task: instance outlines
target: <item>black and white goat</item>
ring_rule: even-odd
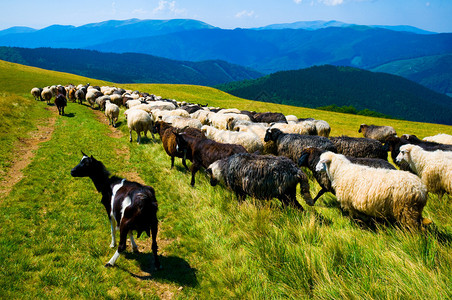
[[[129,236],[132,246],[134,252],[138,252],[138,248],[133,238],[133,229],[137,232],[138,239],[144,230],[150,237],[152,232],[152,249],[154,257],[155,268],[159,270],[160,266],[157,254],[157,243],[156,239],[158,228],[158,223],[157,214],[158,206],[154,190],[152,187],[133,182],[114,176],[110,176],[103,163],[87,155],[82,152],[83,156],[79,164],[71,170],[72,177],[89,177],[93,182],[98,192],[102,193],[102,204],[104,205],[111,223],[111,231],[112,241],[110,247],[114,248],[116,244],[115,232],[119,229],[120,233],[120,238],[117,250],[113,256],[105,266],[110,267],[114,265],[119,256],[126,248],[126,244],[127,236]]]

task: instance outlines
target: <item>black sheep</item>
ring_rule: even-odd
[[[388,154],[388,147],[384,145],[380,142],[376,140],[367,138],[359,138],[344,136],[340,136],[336,137],[331,137],[329,138],[337,148],[337,153],[347,156],[357,157],[378,158],[382,159],[387,160]]]
[[[278,198],[285,205],[293,205],[302,210],[303,209],[296,199],[296,186],[300,183],[300,193],[307,203],[311,203],[312,199],[309,190],[309,185],[307,177],[291,160],[285,157],[278,157],[271,155],[260,155],[244,153],[239,153],[217,161],[211,164],[207,170],[210,177],[211,186],[215,186],[219,181],[223,183],[229,188],[236,193],[237,197],[242,201],[247,195],[264,200]]]
[[[274,141],[276,148],[276,154],[280,156],[285,156],[289,158],[296,163],[301,155],[303,150],[309,147],[316,147],[328,151],[337,152],[336,148],[332,142],[326,137],[309,135],[291,134],[284,133],[280,130],[276,128],[269,128],[266,133],[264,140],[265,142]]]

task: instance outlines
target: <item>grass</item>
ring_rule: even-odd
[[[306,213],[292,208],[282,208],[277,200],[266,202],[249,199],[239,204],[233,194],[220,186],[211,187],[203,173],[198,172],[194,189],[189,185],[190,177],[178,159],[174,169],[170,171],[170,161],[159,142],[155,144],[148,140],[143,144],[129,143],[127,133],[118,139],[90,108],[69,102],[66,116],[57,118],[51,140],[41,144],[32,162],[23,172],[25,176],[0,203],[0,294],[2,298],[165,298],[297,298],[366,298],[448,299],[452,297],[452,207],[450,197],[430,195],[424,214],[435,222],[427,233],[409,233],[391,226],[378,224],[375,229],[368,229],[342,215],[332,194],[323,196],[313,208],[305,205]],[[116,268],[108,269],[102,267],[115,251],[109,248],[109,223],[97,192],[89,179],[72,178],[68,172],[81,158],[80,149],[102,161],[113,174],[138,177],[155,188],[159,205],[159,241],[161,260],[165,270],[153,272],[149,238],[142,237],[137,241],[142,253],[120,256]],[[14,156],[17,142],[34,131],[39,122],[55,115],[47,110],[45,103],[33,101],[28,91],[34,86],[57,83],[95,81],[70,75],[0,62],[0,124],[7,124],[8,134],[3,135],[0,160],[3,170],[8,170],[8,160]],[[211,88],[180,85],[122,85],[170,98],[218,106],[267,111],[278,111],[303,117],[308,116],[329,121],[334,135],[346,134],[356,136],[360,123],[393,125],[399,133],[412,133],[421,137],[441,132],[452,133],[452,127],[439,125],[380,119],[249,101],[237,98]],[[315,182],[311,182],[312,194],[320,188]],[[121,116],[121,133],[128,132]],[[20,131],[13,128],[16,123],[20,124]],[[4,84],[4,79],[13,84]]]

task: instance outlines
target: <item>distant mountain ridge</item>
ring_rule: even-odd
[[[45,47],[62,48],[84,48],[91,45],[108,41],[112,41],[124,38],[146,38],[151,36],[191,30],[204,29],[211,29],[216,27],[200,21],[188,19],[150,20],[131,19],[129,20],[111,20],[98,23],[92,23],[80,26],[62,25],[52,25],[39,30],[33,30],[18,32],[15,30],[7,29],[0,32],[0,46],[28,47],[29,48]],[[8,30],[7,34],[3,33]]]
[[[267,74],[282,70],[290,70],[325,64],[342,65],[369,69],[391,61],[430,55],[452,53],[452,34],[442,34],[422,35],[405,32],[400,32],[383,29],[364,27],[330,27],[316,30],[293,29],[261,30],[237,29],[233,30],[215,29],[206,29],[172,33],[152,37],[152,44],[140,39],[123,39],[93,46],[86,48],[101,51],[110,51],[119,53],[132,51],[181,60],[196,61],[214,59],[219,59],[252,68]]]
[[[241,98],[304,107],[315,108],[335,105],[340,107],[345,106],[352,106],[358,110],[371,110],[386,115],[407,120],[452,125],[452,100],[448,97],[428,89],[416,83],[395,75],[367,71],[350,67],[340,67],[327,65],[298,70],[277,72],[258,79],[230,83],[216,87]]]
[[[262,73],[240,66],[217,60],[197,62],[177,61],[143,54],[131,53],[120,54],[110,53],[102,53],[97,51],[76,49],[67,49],[39,48],[35,49],[11,47],[0,47],[0,60],[75,74],[88,77],[119,83],[171,83],[192,84],[210,86],[233,81],[262,77]]]
[[[254,28],[260,30],[283,29],[299,29],[314,30],[326,28],[331,27],[349,27],[358,26],[376,28],[381,28],[396,31],[403,31],[410,32],[418,34],[435,34],[435,32],[427,31],[416,27],[405,25],[398,25],[394,26],[386,25],[365,25],[351,24],[333,20],[327,21],[315,20],[317,21],[302,21],[290,23],[273,24],[262,27]]]

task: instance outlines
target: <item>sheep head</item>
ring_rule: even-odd
[[[206,172],[208,175],[210,179],[210,182],[211,186],[216,186],[221,179],[221,171],[219,165],[219,161],[217,161],[213,163],[206,169]]]
[[[396,161],[399,163],[403,162],[401,161],[409,162],[410,160],[410,153],[414,146],[415,145],[408,144],[400,147],[400,151],[396,158]]]
[[[333,157],[334,157],[334,153],[330,152],[325,152],[327,153],[323,153],[320,157],[320,159],[316,166],[316,171],[319,172],[324,171],[328,171],[329,166],[332,161]]]
[[[367,129],[368,125],[364,124],[361,124],[359,129],[358,132],[359,133],[363,132]]]

